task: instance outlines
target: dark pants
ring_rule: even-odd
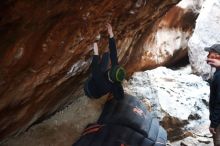
[[[219,124],[217,128],[215,128],[216,134],[213,135],[214,146],[220,146],[220,126]]]
[[[99,98],[99,96],[93,95],[90,90],[89,86],[90,82],[93,82],[93,88],[96,88],[98,91],[98,89],[102,89],[102,86],[107,86],[106,80],[106,76],[105,73],[108,69],[109,59],[109,52],[107,52],[102,55],[102,58],[98,66],[94,68],[92,68],[92,74],[87,80],[84,86],[84,89],[85,93],[88,97],[95,98]]]
[[[107,71],[109,62],[109,52],[105,52],[107,53],[104,53],[100,62],[99,66],[98,66],[92,70],[92,77],[96,85],[97,85],[100,90],[102,88],[98,86],[105,86],[106,82],[106,77],[105,72]]]

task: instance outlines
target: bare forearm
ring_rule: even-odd
[[[112,27],[108,22],[106,25],[110,39],[111,38],[115,37],[114,36]]]
[[[98,47],[97,43],[94,43],[93,45],[94,55],[99,55],[98,48]]]

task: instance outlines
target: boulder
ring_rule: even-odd
[[[163,126],[167,129],[168,133],[168,139],[173,140],[181,138],[184,133],[185,129],[194,129],[200,125],[209,125],[209,113],[207,104],[209,97],[209,88],[208,83],[204,81],[201,77],[191,74],[189,65],[188,68],[178,71],[179,70],[174,71],[170,69],[163,67],[159,67],[153,70],[149,70],[144,72],[136,72],[129,81],[125,89],[128,93],[136,96],[142,99],[147,98],[150,102],[152,110],[156,116],[160,118]]]
[[[220,18],[219,20],[220,14],[220,1],[218,0],[213,0],[211,1],[206,1],[204,2],[201,10],[197,20],[196,19],[196,24],[193,35],[192,36],[189,41],[189,57],[190,63],[192,67],[193,72],[199,75],[202,75],[204,79],[209,79],[211,76],[214,70],[211,69],[211,68],[206,62],[208,52],[205,52],[203,48],[208,47],[216,43],[220,43],[220,37],[219,39],[220,31],[216,31],[220,29]]]

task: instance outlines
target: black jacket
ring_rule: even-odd
[[[93,58],[91,66],[92,68],[92,75],[88,81],[87,80],[87,84],[88,88],[87,89],[91,96],[95,98],[98,98],[110,92],[112,92],[114,97],[120,99],[118,98],[122,98],[124,95],[123,87],[122,87],[121,83],[117,82],[113,83],[109,81],[108,76],[108,70],[106,71],[102,71],[100,63],[100,59],[98,55],[94,55]],[[117,54],[116,46],[114,38],[109,38],[109,46],[111,63],[111,67],[118,65],[118,61]]]
[[[96,123],[88,125],[84,131],[81,135],[80,139],[74,144],[71,146],[166,146],[167,135],[166,131],[160,126],[157,118],[147,111],[147,110],[143,103],[137,98],[127,94],[126,93],[122,100],[115,100],[114,98],[106,102],[102,111],[101,115]]]
[[[211,123],[210,127],[215,128],[220,124],[220,71],[218,68],[214,74],[213,80],[211,81],[210,86],[210,98],[209,103],[210,117]]]

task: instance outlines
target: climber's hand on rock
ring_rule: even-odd
[[[209,127],[209,129],[210,133],[214,135],[215,134],[216,134],[215,128]]]
[[[113,30],[112,31],[112,26],[108,23],[106,23],[106,27],[108,31],[110,38],[114,37]]]

